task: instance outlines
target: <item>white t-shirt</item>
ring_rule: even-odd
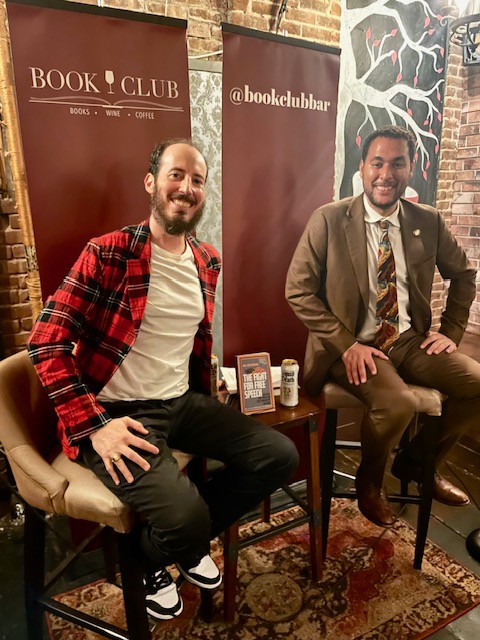
[[[189,361],[193,346],[194,338],[205,313],[204,303],[197,270],[192,250],[187,242],[186,251],[180,256],[163,250],[152,242],[151,270],[149,287],[145,311],[136,341],[120,366],[98,396],[100,401],[167,399],[178,397],[187,391],[189,380]]]

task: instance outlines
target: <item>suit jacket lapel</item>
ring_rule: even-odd
[[[353,200],[346,213],[344,225],[346,240],[360,293],[365,309],[368,309],[369,301],[369,286],[368,273],[367,246],[364,217],[363,196],[361,195]],[[339,257],[340,261],[343,258]]]
[[[428,230],[424,228],[423,220],[409,207],[408,202],[400,201],[400,209],[399,214],[401,233],[407,269],[411,284],[416,283],[418,266],[422,263],[425,258],[426,252],[423,240],[427,238]]]

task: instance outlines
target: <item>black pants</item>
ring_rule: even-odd
[[[134,482],[129,484],[120,474],[120,486],[115,485],[105,468],[103,461],[94,450],[88,438],[81,445],[81,459],[123,503],[130,505],[139,515],[141,522],[138,531],[140,548],[148,567],[164,566],[176,562],[187,562],[195,555],[208,553],[210,539],[257,505],[292,476],[298,464],[298,453],[292,441],[284,435],[207,396],[189,391],[181,397],[166,401],[145,401],[104,403],[112,418],[128,416],[142,423],[150,432],[144,437],[160,449],[160,453],[155,455],[141,450],[137,450],[152,466],[147,472],[124,458],[134,477]],[[199,490],[178,468],[170,449],[179,449],[185,452],[225,462],[223,470],[215,473]]]

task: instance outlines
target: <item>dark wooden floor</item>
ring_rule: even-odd
[[[469,493],[472,500],[469,506],[458,508],[448,507],[434,502],[429,530],[429,539],[447,552],[456,560],[480,576],[480,564],[468,555],[464,541],[471,530],[480,528],[480,415],[478,438],[464,438],[451,453],[441,470],[446,477]],[[26,640],[22,590],[22,517],[12,518],[11,510],[15,508],[15,501],[10,499],[2,486],[0,473],[0,640]],[[480,637],[480,606],[431,636],[432,640],[474,640]],[[96,578],[97,566],[95,557],[90,557],[80,565],[72,568],[70,579],[73,584],[78,580],[85,582],[85,576],[92,575],[92,579]],[[462,351],[480,361],[480,336],[467,334],[461,344]],[[354,412],[344,412],[340,417],[345,440],[357,430],[359,416]],[[336,464],[338,470],[353,475],[357,462],[353,454],[338,456]],[[51,539],[50,546],[51,554],[60,556],[64,553],[61,542]],[[403,517],[415,524],[416,518],[416,507],[410,506],[401,513]],[[399,483],[388,475],[387,486],[395,486]]]

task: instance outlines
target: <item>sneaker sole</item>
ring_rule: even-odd
[[[146,610],[148,614],[152,617],[156,619],[163,620],[171,620],[178,616],[182,613],[183,609],[183,602],[180,598],[179,607],[175,611],[167,612],[167,610],[163,610],[163,612],[156,611],[150,607],[150,603],[146,602]]]
[[[221,573],[217,579],[212,578],[205,580],[210,580],[213,582],[204,582],[199,579],[197,579],[186,571],[179,565],[177,563],[177,569],[187,581],[203,589],[212,590],[216,588],[221,585],[222,581],[222,577]]]

